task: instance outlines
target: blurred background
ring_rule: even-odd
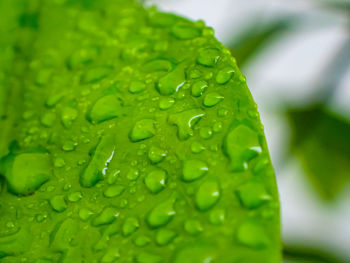
[[[195,20],[202,20],[215,29],[216,37],[231,50],[248,81],[248,85],[259,108],[278,181],[282,211],[282,232],[284,247],[284,262],[350,262],[350,0],[197,0],[144,0],[149,5],[157,5],[161,10],[174,12]]]

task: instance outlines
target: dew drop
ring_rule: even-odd
[[[139,220],[135,217],[128,217],[124,222],[122,226],[122,232],[124,236],[129,236],[135,232],[137,231],[140,226]]]
[[[258,221],[254,220],[249,220],[247,221],[242,223],[238,228],[236,235],[238,242],[243,245],[253,248],[258,249],[264,248],[268,245],[269,241],[269,240],[265,232],[264,228]]]
[[[110,224],[114,222],[117,216],[118,218],[119,214],[119,211],[114,207],[106,207],[102,212],[93,219],[92,224],[94,226],[98,226]]]
[[[83,197],[81,192],[75,192],[68,195],[68,200],[71,202],[77,202],[83,198],[81,197]]]
[[[209,216],[209,220],[211,224],[216,225],[221,225],[224,221],[226,217],[226,213],[224,209],[214,209],[210,212]]]
[[[54,125],[56,118],[56,114],[52,112],[48,112],[44,114],[41,119],[41,124],[46,127],[52,127]]]
[[[218,201],[220,196],[220,192],[219,185],[217,181],[213,179],[212,179],[203,183],[199,188],[196,194],[195,199],[196,204],[197,208],[201,211],[205,211],[211,209]]]
[[[192,84],[191,91],[192,96],[196,97],[200,97],[204,92],[207,88],[208,87],[208,83],[207,82],[203,80],[198,80],[200,81],[197,81]]]
[[[216,92],[212,92],[205,95],[203,102],[203,105],[207,107],[212,107],[216,105],[224,99],[224,97],[218,93]]]
[[[67,204],[63,195],[55,195],[57,196],[53,196],[49,201],[50,204],[53,210],[59,213],[60,213],[66,210],[67,208]]]
[[[160,168],[157,168],[146,175],[144,182],[147,188],[154,194],[156,194],[163,190],[165,187],[167,178],[167,174],[166,171]]]
[[[176,232],[167,228],[162,228],[158,230],[157,230],[155,238],[156,242],[159,246],[164,246],[170,244],[174,239],[177,235]]]
[[[187,40],[195,38],[200,36],[201,33],[198,28],[188,25],[184,25],[178,24],[173,27],[171,31],[172,35],[179,39],[183,40]]]
[[[191,151],[194,153],[201,153],[205,148],[200,142],[196,141],[194,141],[191,145]]]
[[[177,134],[179,139],[181,140],[185,140],[192,136],[193,136],[193,131],[192,129],[199,121],[205,114],[203,113],[205,112],[200,109],[190,109],[192,110],[188,110],[174,114],[170,115],[168,119],[168,122],[177,126],[178,130]]]
[[[125,190],[125,187],[121,185],[112,185],[114,186],[109,186],[104,192],[104,196],[108,198],[116,197],[121,195]]]
[[[225,67],[218,72],[216,76],[216,83],[222,85],[227,83],[232,77],[234,73],[234,69],[230,67]]]
[[[140,81],[132,81],[129,87],[129,92],[133,94],[139,93],[145,90],[146,88],[146,87],[145,83],[144,83]]]
[[[260,206],[265,202],[269,200],[271,200],[271,196],[266,192],[265,186],[261,182],[254,180],[255,181],[250,181],[239,186],[236,191],[238,197],[242,205],[247,208],[250,209],[258,208]]]
[[[187,64],[183,63],[179,65],[173,70],[166,75],[159,79],[158,83],[156,87],[160,94],[165,96],[174,94],[185,82],[186,78],[185,77],[185,73],[184,69],[186,65]]]
[[[184,228],[188,233],[192,235],[196,235],[200,234],[203,230],[203,228],[199,220],[195,219],[189,219],[185,221]]]
[[[104,66],[100,66],[98,67],[92,68],[86,71],[83,75],[81,79],[81,81],[84,85],[85,84],[95,83],[105,78],[110,74],[112,70],[110,67]]]
[[[140,254],[136,256],[136,262],[139,263],[160,263],[164,262],[161,256],[154,254],[153,254],[146,252],[141,252]]]
[[[207,48],[200,51],[197,58],[197,63],[201,65],[209,67],[213,67],[216,64],[220,57],[220,53],[219,50],[211,48]]]
[[[61,117],[61,121],[64,127],[66,128],[70,128],[74,121],[77,117],[78,115],[78,111],[75,109],[71,107],[65,107],[62,111]]]
[[[152,119],[143,119],[141,120],[136,122],[129,135],[130,140],[133,142],[137,142],[153,137],[155,134],[156,133],[154,125],[155,125],[155,121]]]
[[[156,164],[161,162],[162,161],[163,161],[167,154],[167,151],[157,146],[151,146],[148,153],[148,156],[152,164]]]
[[[174,105],[175,101],[173,98],[166,97],[162,97],[159,101],[159,108],[162,110],[166,110],[170,108]]]
[[[206,174],[209,168],[208,167],[207,163],[201,160],[193,159],[192,160],[188,160],[184,161],[182,175],[182,179],[187,182],[191,182],[196,180],[200,178]]]
[[[99,123],[118,117],[122,114],[122,106],[120,101],[116,95],[108,95],[98,99],[92,106],[89,110],[87,116],[88,121],[89,121],[94,124]]]
[[[162,202],[158,204],[152,209],[151,210],[147,216],[147,222],[151,228],[155,228],[159,227],[164,226],[170,222],[176,213],[174,209],[174,204],[175,200],[171,199]]]

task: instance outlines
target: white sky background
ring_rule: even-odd
[[[292,159],[280,166],[281,158],[285,152],[289,136],[287,123],[284,118],[276,113],[276,107],[284,103],[293,103],[301,104],[308,101],[315,90],[315,82],[323,72],[324,69],[344,41],[350,37],[347,28],[345,13],[327,11],[315,5],[316,0],[157,0],[144,0],[149,4],[156,4],[161,10],[174,12],[195,20],[203,19],[208,26],[214,27],[218,39],[226,45],[237,32],[255,19],[269,19],[290,14],[300,14],[305,20],[304,24],[288,34],[282,40],[271,45],[248,65],[243,71],[247,78],[248,85],[259,108],[272,158],[278,178],[279,189],[282,208],[283,239],[288,242],[299,241],[310,242],[333,252],[342,254],[350,258],[350,185],[347,189],[338,203],[328,206],[321,202],[304,175],[298,159]],[[350,119],[350,68],[334,97],[331,106],[333,110],[343,114]]]

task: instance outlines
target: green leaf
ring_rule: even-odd
[[[267,46],[273,41],[279,39],[280,36],[288,31],[295,23],[296,19],[291,17],[285,17],[287,18],[279,19],[268,22],[262,22],[260,19],[255,21],[247,26],[233,39],[229,45],[229,47],[233,55],[236,59],[239,66],[244,66],[251,59],[262,51],[263,48]]]
[[[19,262],[25,259],[29,262],[133,262],[137,263],[174,262],[188,263],[203,262],[248,262],[277,263],[281,261],[281,251],[279,205],[275,178],[257,109],[244,78],[229,52],[203,23],[197,23],[172,14],[162,13],[153,8],[146,9],[135,0],[41,0],[41,7],[28,13],[38,14],[35,19],[30,18],[21,32],[36,29],[32,44],[17,50],[14,66],[24,69],[18,73],[11,69],[8,77],[20,82],[20,96],[8,102],[16,112],[6,111],[7,116],[20,115],[21,119],[8,123],[8,129],[18,143],[17,154],[12,148],[0,163],[0,172],[5,182],[0,193],[0,255],[2,263]],[[29,155],[22,152],[41,148],[46,151]],[[1,137],[1,144],[8,145],[10,139]]]
[[[292,133],[291,150],[295,152],[299,157],[305,169],[307,175],[322,197],[327,200],[334,200],[346,184],[350,182],[350,177],[349,173],[350,167],[350,142],[349,138],[350,130],[350,121],[343,118],[324,109],[322,105],[313,107],[300,109],[290,109],[287,114],[292,128]]]

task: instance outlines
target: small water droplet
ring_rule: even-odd
[[[164,71],[165,72],[169,72],[172,68],[172,64],[169,60],[161,59],[155,59],[157,60],[152,60],[148,62],[143,66],[143,70],[146,72],[160,72]]]
[[[135,245],[139,247],[143,247],[149,244],[151,240],[150,239],[150,238],[144,235],[140,235],[136,237],[133,241]]]
[[[184,161],[183,168],[182,179],[187,182],[190,182],[198,179],[205,175],[209,169],[207,163],[201,160],[193,159],[192,160],[188,160]]]
[[[67,140],[67,142],[66,140],[62,146],[62,150],[67,151],[65,152],[70,152],[75,150],[78,144],[78,143],[71,140]]]
[[[224,97],[218,93],[216,92],[212,92],[205,95],[203,102],[203,105],[207,107],[212,107],[216,105],[224,99]]]
[[[200,142],[196,141],[194,141],[191,145],[191,151],[194,153],[198,153],[202,152],[205,148]]]
[[[155,125],[155,121],[152,119],[143,119],[141,120],[136,122],[129,135],[130,140],[133,142],[137,142],[153,137],[155,134],[156,133],[154,125]]]
[[[201,211],[205,211],[211,209],[218,201],[220,196],[220,192],[219,185],[217,181],[213,179],[210,179],[203,183],[199,188],[196,194],[195,199],[196,204],[197,208]]]
[[[134,168],[131,168],[127,174],[127,176],[126,176],[128,180],[133,181],[137,180],[140,175],[139,170]]]
[[[161,95],[168,96],[166,95],[171,95],[178,91],[179,88],[184,84],[186,79],[185,77],[185,73],[184,69],[186,65],[187,64],[183,63],[179,65],[173,70],[166,75],[159,79],[157,86],[157,89]]]
[[[80,208],[79,212],[79,216],[81,220],[86,221],[88,221],[94,213],[90,210],[86,208]]]
[[[98,67],[92,68],[88,70],[83,74],[81,79],[81,83],[86,84],[95,83],[105,78],[111,73],[112,69],[112,68],[105,66],[100,66]]]
[[[116,262],[119,257],[120,259],[120,255],[119,250],[118,248],[108,248],[108,250],[103,256],[100,261],[102,263],[112,263]]]
[[[226,217],[226,213],[224,209],[215,209],[210,212],[209,219],[210,223],[214,225],[221,225],[224,221]]]
[[[78,202],[83,197],[81,192],[75,192],[68,195],[68,200],[71,202]]]
[[[166,110],[170,108],[174,105],[175,101],[173,98],[166,97],[162,97],[161,99],[160,97],[159,104],[159,108],[162,110]]]
[[[211,127],[201,127],[199,133],[200,137],[204,139],[210,139],[212,137],[213,133]]]
[[[139,263],[160,263],[164,262],[161,256],[154,254],[153,254],[146,252],[142,252],[136,256],[136,262]]]
[[[227,83],[232,77],[234,73],[234,69],[230,67],[225,67],[218,72],[216,76],[216,83],[217,83],[222,85]]]
[[[166,171],[160,168],[157,168],[146,175],[144,182],[146,186],[152,193],[156,194],[163,190],[165,187],[167,178],[167,174]]]
[[[63,93],[54,93],[50,95],[47,99],[45,103],[45,105],[49,108],[51,108],[55,106],[63,99],[64,95]]]
[[[78,111],[75,109],[71,107],[65,107],[62,111],[61,117],[61,121],[64,127],[66,128],[70,128],[74,121],[77,117],[78,115]]]
[[[52,127],[54,125],[56,118],[56,114],[52,112],[48,112],[44,114],[41,119],[41,124],[45,126],[46,127]]]

